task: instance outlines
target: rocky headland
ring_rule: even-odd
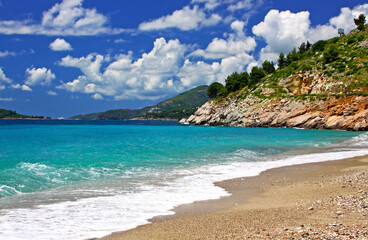
[[[305,91],[311,93],[320,94],[327,90],[336,86],[321,78],[303,78],[311,80],[305,82],[299,73],[292,81],[288,80],[280,83],[291,94],[290,97],[283,97],[263,98],[254,95],[250,95],[240,101],[237,95],[219,102],[213,100],[206,103],[187,119],[182,119],[180,123],[186,123],[199,125],[228,126],[257,127],[295,127],[302,128],[335,129],[361,131],[368,130],[368,97],[355,95],[351,96],[326,96],[320,97],[313,95],[306,97],[296,97]],[[272,90],[265,88],[263,94],[267,94]]]
[[[279,127],[327,129],[335,129],[357,131],[368,131],[368,31],[363,32],[355,32],[345,36],[315,43],[309,50],[303,52],[294,50],[286,57],[294,60],[282,68],[275,70],[258,81],[255,85],[248,82],[239,90],[231,91],[230,84],[231,76],[226,79],[226,85],[221,88],[229,90],[226,97],[219,95],[214,99],[209,101],[199,108],[194,114],[180,122],[186,124],[222,126],[259,127]],[[252,72],[249,77],[252,79]],[[267,72],[263,66],[263,71]]]

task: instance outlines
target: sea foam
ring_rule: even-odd
[[[296,153],[273,156],[259,157],[256,152],[248,150],[238,150],[231,154],[225,154],[221,157],[227,158],[225,163],[210,164],[192,168],[178,169],[162,175],[162,180],[154,182],[137,185],[129,191],[122,192],[106,191],[106,196],[94,196],[73,200],[40,205],[30,208],[0,209],[0,235],[2,239],[83,239],[101,237],[115,231],[127,230],[143,224],[147,224],[149,219],[155,216],[174,214],[172,210],[175,206],[202,200],[216,199],[230,195],[225,190],[214,185],[214,182],[234,178],[250,176],[255,176],[268,169],[299,164],[343,159],[368,154],[368,134],[365,133],[339,144],[321,149],[312,153]],[[26,167],[42,171],[48,167],[35,165]],[[7,191],[8,186],[1,186],[1,190]],[[243,161],[247,158],[253,161]]]

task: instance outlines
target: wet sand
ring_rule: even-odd
[[[180,206],[174,209],[177,214],[170,216],[161,216],[151,219],[151,224],[144,225],[128,231],[114,233],[103,238],[104,240],[119,239],[152,239],[161,240],[186,239],[190,240],[197,239],[297,239],[305,238],[310,239],[368,239],[368,156],[342,160],[290,166],[267,170],[258,176],[234,179],[216,183],[217,185],[225,189],[233,195],[216,200],[204,201]]]

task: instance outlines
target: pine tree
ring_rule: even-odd
[[[284,53],[282,51],[279,56],[278,63],[278,67],[281,69],[285,67],[286,66],[286,62]]]
[[[360,14],[358,18],[356,19],[354,19],[354,23],[356,24],[359,31],[363,31],[364,29],[365,24],[366,20],[366,18],[364,14]]]

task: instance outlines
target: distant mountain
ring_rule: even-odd
[[[208,86],[204,85],[195,88],[163,101],[154,106],[148,106],[141,109],[136,110],[128,109],[122,109],[110,110],[105,112],[99,113],[84,114],[75,116],[68,119],[77,120],[110,120],[145,119],[167,119],[176,120],[180,119],[184,117],[188,117],[196,111],[198,107],[202,106],[208,99],[207,94],[207,90]]]
[[[15,111],[3,109],[0,109],[0,119],[26,119],[24,118],[31,119],[29,118],[36,119],[42,119],[45,117],[41,116],[30,116],[19,114]]]

